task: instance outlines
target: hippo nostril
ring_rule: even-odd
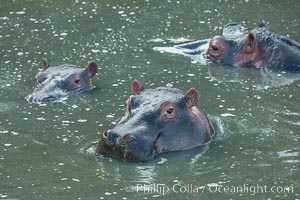
[[[108,131],[104,131],[106,132],[103,132],[103,138],[108,138]]]
[[[51,101],[56,100],[56,97],[51,95],[49,96],[48,97],[48,101]]]
[[[104,131],[102,135],[102,137],[105,141],[107,145],[115,145],[117,141],[118,135],[112,131],[110,130],[106,130],[108,131]]]
[[[33,101],[33,95],[28,95],[26,98],[27,102],[32,103]]]
[[[133,138],[131,134],[127,134],[123,136],[123,139],[126,141],[128,141]]]
[[[43,102],[48,102],[46,103],[53,101],[55,101],[57,98],[55,96],[51,95],[44,97],[40,100]]]

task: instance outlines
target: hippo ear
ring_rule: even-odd
[[[269,30],[269,24],[264,18],[260,17],[259,22],[259,26],[260,28],[264,28],[268,30]]]
[[[93,61],[92,61],[90,62],[89,62],[85,70],[86,70],[88,76],[91,77],[92,77],[97,73],[98,67],[97,63]]]
[[[198,104],[199,97],[199,93],[198,92],[195,88],[192,88],[188,90],[184,97],[187,107],[189,108]]]
[[[140,92],[144,90],[144,88],[140,83],[138,80],[133,80],[132,83],[132,89],[133,93],[137,95],[141,93]]]
[[[49,64],[47,59],[45,58],[43,58],[43,69],[46,70],[49,68]]]
[[[250,32],[247,37],[244,48],[246,54],[247,53],[254,53],[252,52],[256,51],[257,43],[256,45],[256,40],[254,34]]]

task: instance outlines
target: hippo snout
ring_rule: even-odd
[[[60,96],[52,94],[46,95],[40,95],[35,93],[31,93],[33,94],[29,94],[26,98],[26,101],[29,103],[34,103],[47,104],[51,102],[53,102],[60,98]]]
[[[45,96],[41,98],[40,102],[45,103],[49,103],[54,101],[58,99],[58,96],[50,95],[49,96]]]
[[[126,160],[145,160],[145,157],[147,157],[150,155],[139,155],[146,150],[141,147],[143,146],[141,142],[138,137],[134,134],[125,133],[119,133],[115,132],[112,130],[108,130],[104,132],[103,133],[101,139],[100,139],[96,149],[96,153],[100,155],[106,155],[113,156]]]
[[[131,134],[126,134],[121,136],[114,132],[110,130],[106,130],[108,131],[103,132],[102,136],[105,141],[107,145],[113,145],[111,146],[118,145],[125,146],[133,141],[135,137]]]

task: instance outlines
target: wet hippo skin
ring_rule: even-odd
[[[93,61],[88,63],[87,68],[82,68],[69,64],[65,64],[55,67],[50,66],[47,60],[44,58],[43,65],[43,71],[37,73],[35,77],[36,85],[33,92],[26,97],[27,102],[32,103],[42,104],[46,104],[57,101],[65,99],[73,95],[85,92],[93,89],[94,87],[92,83],[92,77],[96,74],[98,69],[98,65]]]
[[[217,63],[239,67],[247,67],[264,68],[277,71],[281,71],[300,72],[300,43],[285,36],[280,35],[271,31],[267,22],[262,18],[260,19],[259,28],[249,30],[241,24],[234,22],[225,25],[220,35],[215,36],[209,39],[196,40],[174,45],[173,47],[154,47],[153,49],[157,51],[178,54],[191,57],[195,60],[199,61],[202,64],[206,64],[210,61]]]
[[[228,23],[223,29],[222,35],[213,37],[210,41],[207,53],[208,58],[214,61],[219,61],[226,64],[241,67],[248,67],[265,68],[289,71],[300,71],[300,44],[297,42],[291,39],[273,32],[269,30],[269,26],[265,20],[260,19],[260,23],[259,28],[255,28],[249,31],[244,27],[237,23]]]
[[[151,159],[157,155],[166,152],[184,150],[200,146],[209,142],[214,132],[212,127],[205,113],[197,106],[199,98],[199,94],[195,88],[191,88],[185,95],[179,89],[163,87],[159,87],[154,89],[145,89],[136,79],[132,83],[132,88],[134,95],[131,95],[126,102],[126,110],[125,114],[112,130],[105,131],[100,139],[96,149],[96,154],[100,155],[117,157],[125,160],[138,161],[142,161]]]

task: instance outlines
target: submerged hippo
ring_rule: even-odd
[[[176,88],[159,87],[155,89],[146,89],[135,79],[132,83],[132,88],[134,95],[130,96],[126,102],[126,113],[112,130],[108,130],[104,132],[96,147],[96,154],[101,155],[118,157],[124,160],[139,161],[148,160],[161,153],[165,152],[183,150],[193,148],[208,143],[211,139],[214,131],[207,117],[203,111],[197,107],[199,95],[196,89],[192,88],[185,94]]]
[[[239,67],[248,67],[265,68],[288,71],[300,71],[300,43],[297,42],[287,37],[275,33],[269,30],[269,27],[267,23],[264,19],[260,19],[259,28],[255,28],[250,31],[240,24],[236,23],[230,23],[224,26],[221,36],[216,36],[211,39],[200,40],[177,45],[175,45],[172,49],[156,48],[155,49],[169,52],[178,53],[190,56],[198,54],[206,54],[207,58],[215,62],[218,62]]]
[[[52,102],[60,100],[67,98],[72,95],[84,92],[93,89],[92,81],[91,79],[96,73],[98,69],[97,64],[93,61],[88,63],[85,69],[72,65],[68,64],[64,64],[56,67],[50,67],[48,61],[44,58],[43,65],[44,70],[40,72],[39,71],[35,77],[36,81],[36,86],[33,92],[26,97],[26,100],[30,103],[46,104]]]

